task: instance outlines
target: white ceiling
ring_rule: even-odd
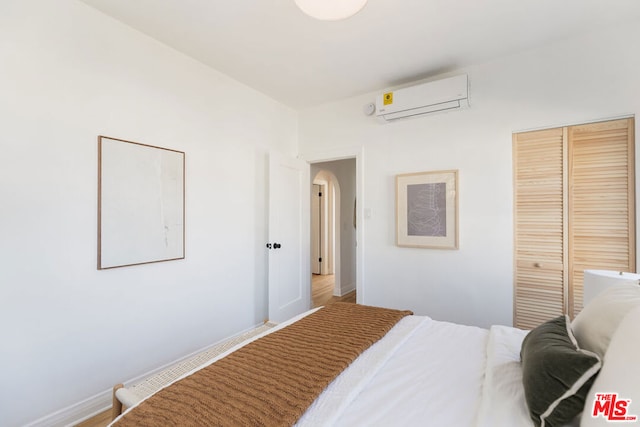
[[[640,0],[370,0],[360,13],[346,20],[333,22],[317,21],[302,13],[292,0],[82,0],[83,2],[293,108],[302,108],[394,86],[534,47],[603,27],[640,20]]]

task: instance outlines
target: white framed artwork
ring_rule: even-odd
[[[179,259],[185,258],[184,232],[185,228],[185,152],[102,136],[98,136],[98,270]]]

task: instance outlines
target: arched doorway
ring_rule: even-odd
[[[311,210],[311,240],[312,302],[315,307],[338,301],[355,302],[355,226],[353,219],[355,206],[355,161],[350,159],[312,165],[311,176],[312,185]]]

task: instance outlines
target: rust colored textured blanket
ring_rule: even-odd
[[[227,356],[158,392],[128,412],[113,425],[120,427],[129,426],[290,426],[294,424],[329,383],[365,350],[380,339],[403,317],[413,313],[346,303],[336,303],[321,309],[286,327],[248,344]]]

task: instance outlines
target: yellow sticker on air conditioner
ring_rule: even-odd
[[[386,105],[391,105],[393,102],[393,92],[383,93],[383,104]]]

